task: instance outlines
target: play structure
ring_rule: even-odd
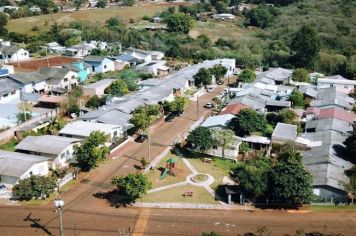
[[[175,163],[175,159],[171,158],[170,157],[167,161],[165,170],[163,172],[161,176],[160,175],[160,179],[164,179],[168,174],[172,174],[170,175],[174,176],[176,175],[175,171],[176,171]]]

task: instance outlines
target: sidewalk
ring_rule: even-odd
[[[183,203],[179,202],[173,203],[150,203],[142,202],[144,203],[138,202],[133,205],[133,206],[137,207],[150,208],[155,208],[176,209],[216,209],[231,210],[252,211],[256,211],[257,209],[252,206],[244,205],[243,206],[239,205],[230,205],[224,204],[226,205],[214,204],[209,204],[189,203]]]

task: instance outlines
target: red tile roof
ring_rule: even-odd
[[[235,115],[239,113],[242,109],[250,108],[252,107],[239,103],[235,103],[233,104],[229,104],[220,112],[221,116],[223,114],[231,114]]]
[[[345,121],[349,123],[354,123],[352,122],[356,121],[356,115],[352,113],[347,111],[340,108],[327,108],[323,109],[320,109],[320,111],[318,117],[319,119],[330,118],[334,118]]]

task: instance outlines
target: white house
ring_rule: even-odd
[[[79,145],[81,140],[79,139],[60,136],[48,135],[41,136],[28,136],[23,140],[15,147],[17,152],[41,156],[49,158],[49,163],[52,169],[62,168],[68,166],[69,162],[73,157],[74,148],[73,150],[74,145]]]
[[[25,179],[33,175],[39,175],[44,176],[48,175],[48,158],[44,157],[26,154],[16,152],[12,152],[3,150],[0,150],[0,183],[4,184],[9,188],[13,187],[20,179]]]
[[[163,52],[157,51],[149,51],[138,49],[132,48],[128,48],[125,52],[124,54],[129,55],[136,58],[137,59],[142,60],[146,62],[149,62],[153,60],[162,60],[164,57],[165,56]]]
[[[68,56],[77,57],[84,57],[88,55],[90,55],[92,49],[93,48],[85,44],[79,44],[71,47],[66,48],[64,54],[64,55]]]
[[[227,128],[230,122],[235,116],[231,114],[225,114],[223,115],[211,116],[206,119],[201,125],[202,126],[208,128]]]
[[[107,137],[107,142],[110,143],[114,142],[115,139],[123,137],[123,128],[120,126],[100,123],[96,123],[81,121],[76,121],[66,125],[63,129],[60,130],[59,134],[62,136],[84,139],[90,136],[90,134],[94,131],[99,131],[104,133]]]
[[[10,43],[9,41],[4,41],[0,40],[0,62],[3,63],[12,63],[20,61],[29,60],[29,52],[26,50]]]
[[[350,80],[343,77],[339,75],[334,75],[336,76],[333,76],[322,78],[317,79],[317,87],[320,88],[336,87],[336,90],[343,93],[348,94],[356,88],[356,80]]]
[[[162,60],[163,61],[153,61],[144,63],[136,66],[135,68],[136,70],[148,73],[162,77],[167,75],[169,70],[169,67],[166,66],[166,61]]]
[[[47,86],[46,82],[47,78],[46,76],[40,73],[36,72],[20,72],[7,76],[11,79],[22,84],[23,88],[22,87],[22,92],[27,93],[42,93],[47,91]]]
[[[55,53],[64,53],[66,48],[62,46],[56,42],[49,42],[51,43],[47,43],[46,47],[52,52]]]
[[[66,91],[71,90],[73,86],[75,86],[79,83],[78,78],[78,72],[75,71],[68,68],[47,67],[43,68],[40,68],[38,72],[47,78],[46,82],[48,87],[49,92],[50,91],[54,91],[54,92],[62,90]]]
[[[85,64],[86,62],[89,66],[90,64],[90,69],[91,73],[104,73],[110,71],[115,71],[115,62],[106,57],[100,56],[88,56],[84,58]]]
[[[4,104],[9,102],[15,99],[20,97],[20,92],[22,87],[20,83],[17,82],[12,80],[5,77],[6,78],[0,78],[0,104]]]

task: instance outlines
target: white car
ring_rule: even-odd
[[[206,108],[212,108],[215,106],[210,102],[207,103],[203,106]]]
[[[207,92],[209,92],[209,93],[213,91],[214,90],[214,86],[210,85],[211,86],[207,86]]]

